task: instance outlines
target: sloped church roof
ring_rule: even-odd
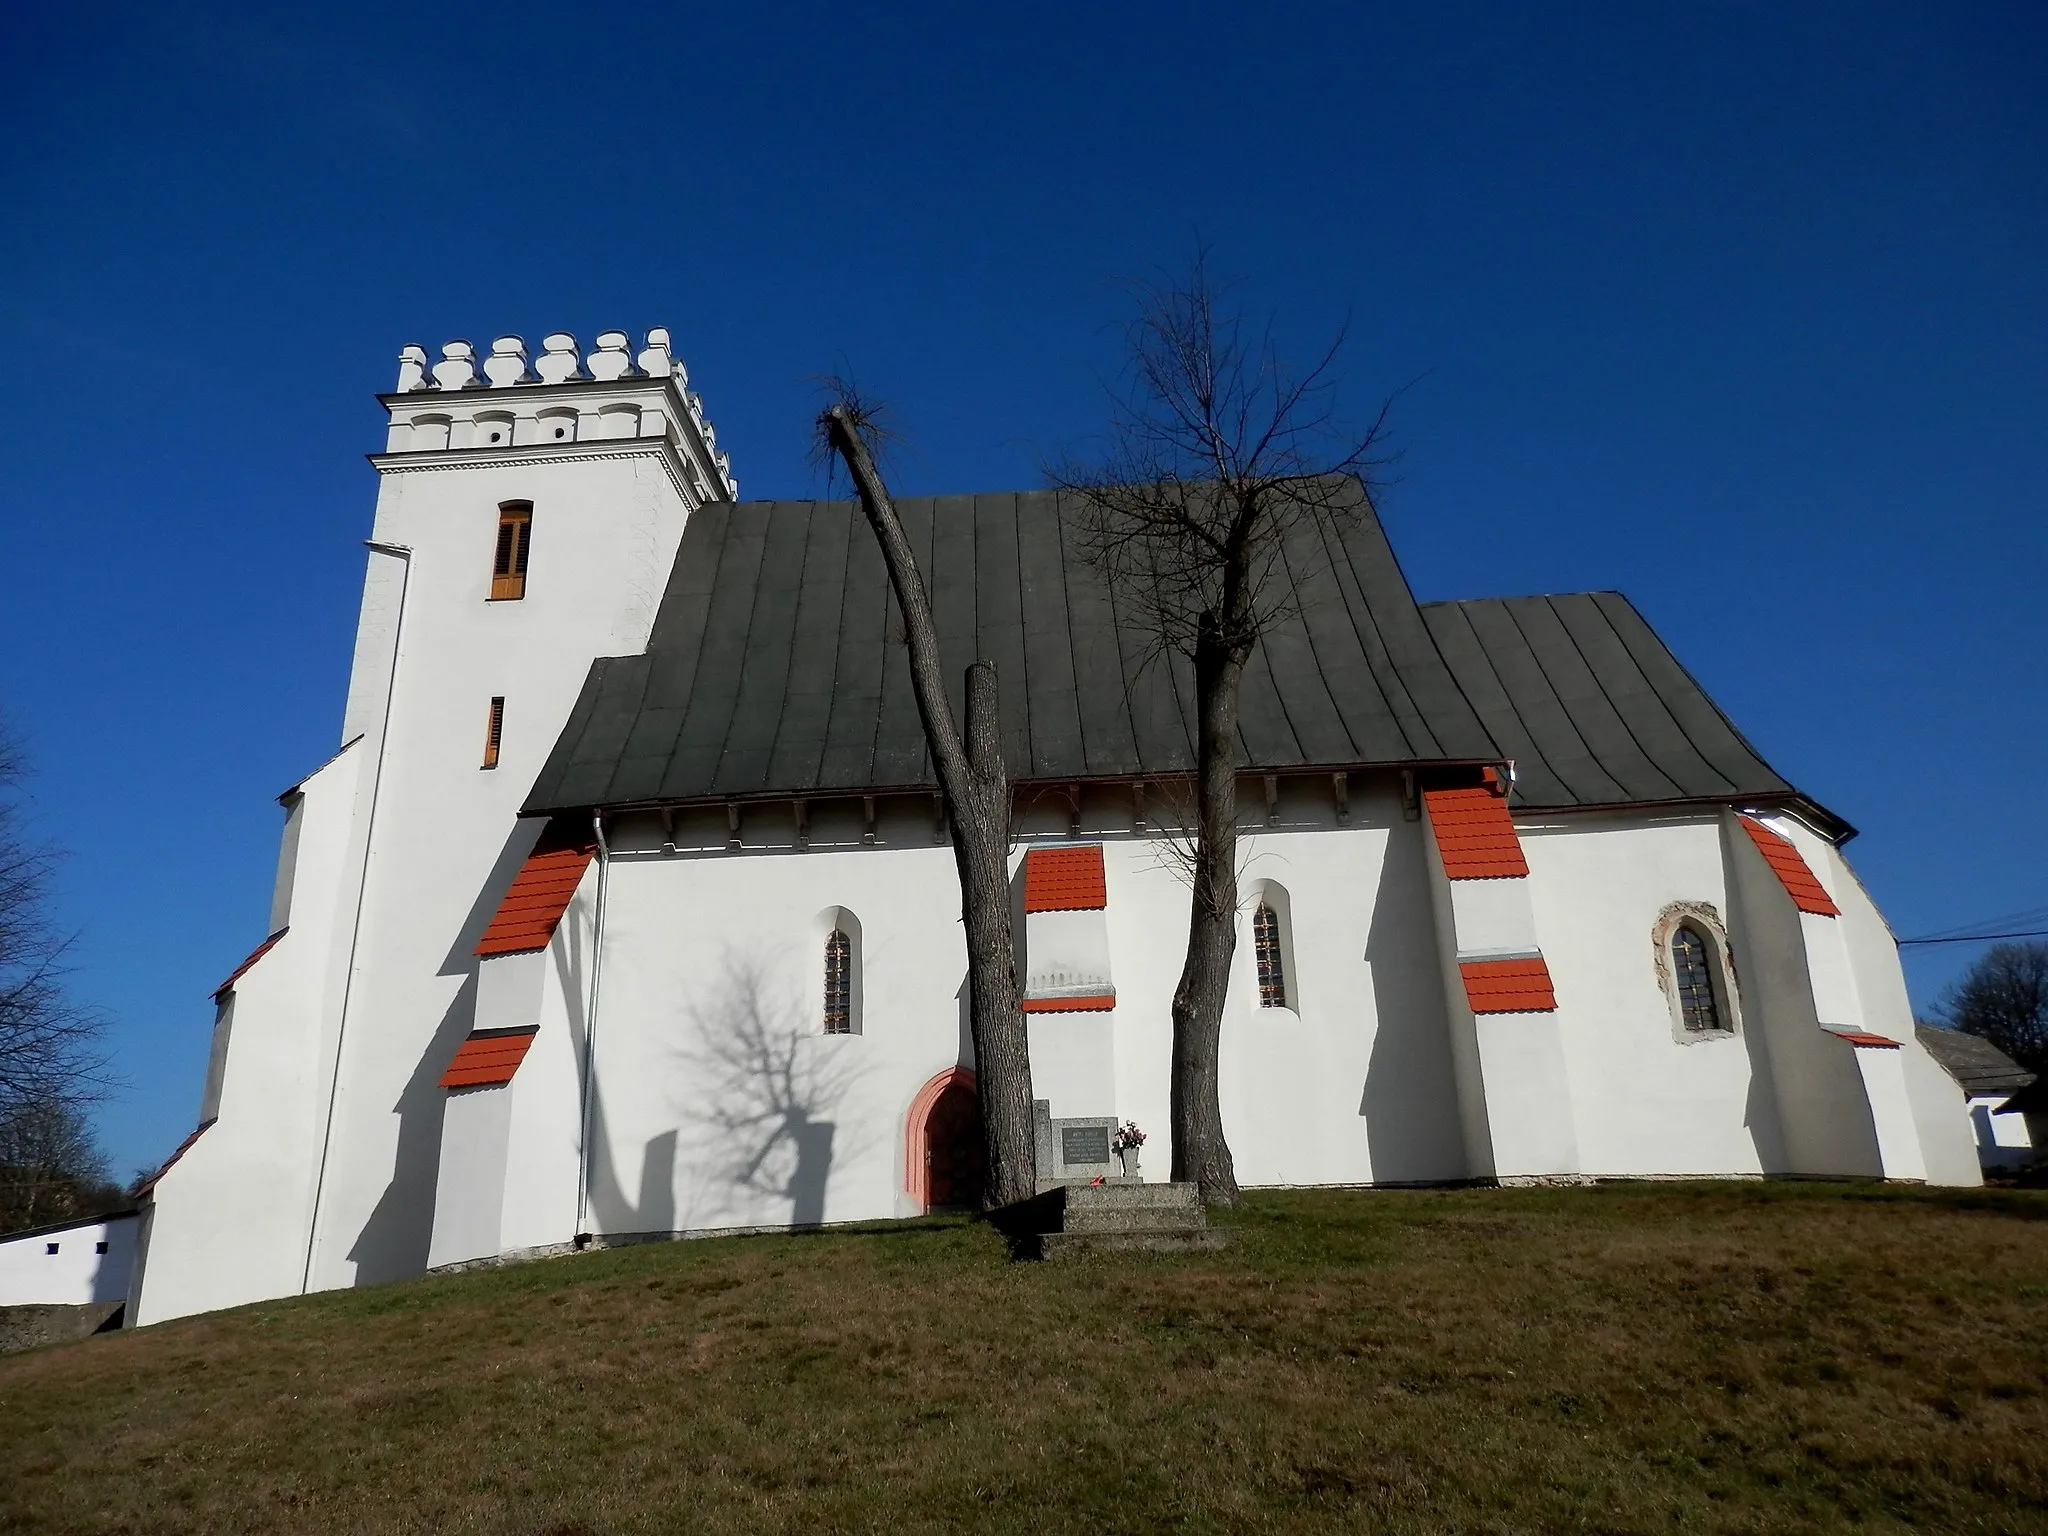
[[[1613,593],[1417,605],[1364,493],[1346,527],[1298,526],[1281,552],[1289,615],[1268,630],[1246,673],[1241,716],[1242,761],[1248,771],[1516,761],[1516,804],[1536,808],[1729,799],[1793,800],[1797,793],[1759,757],[1626,600]],[[857,504],[848,500],[707,504],[689,520],[644,654],[598,659],[524,809],[531,815],[603,806],[934,787],[885,565]],[[898,508],[926,579],[957,713],[965,668],[979,653],[997,664],[1007,766],[1014,780],[1065,781],[1187,773],[1196,759],[1190,667],[1159,648],[1086,556],[1072,500],[1047,491],[899,500]]]

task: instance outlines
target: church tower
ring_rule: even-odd
[[[493,903],[535,837],[517,813],[595,658],[642,651],[688,516],[706,502],[734,499],[738,486],[666,330],[654,329],[636,352],[626,332],[603,332],[586,355],[571,334],[549,334],[535,358],[518,336],[499,337],[481,360],[467,341],[449,341],[435,363],[419,345],[402,349],[384,452],[370,455],[380,482],[339,753],[280,798],[287,813],[268,941],[221,989],[200,1131],[157,1181],[138,1282],[138,1322],[283,1294],[396,1278],[424,1268],[431,1231],[443,1095],[420,1064],[445,1058],[471,1026],[476,970],[472,952]]]

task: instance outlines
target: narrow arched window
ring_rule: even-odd
[[[1674,930],[1670,941],[1674,983],[1681,1022],[1685,1030],[1693,1034],[1728,1029],[1717,998],[1707,940],[1691,926],[1681,925]]]
[[[825,944],[824,1032],[828,1034],[852,1034],[851,946],[847,933],[840,929],[833,929]]]
[[[1282,950],[1279,918],[1271,904],[1261,902],[1255,912],[1252,926],[1259,985],[1260,1006],[1264,1008],[1284,1008],[1288,1006],[1287,987]]]
[[[532,503],[523,501],[501,503],[497,539],[494,552],[490,597],[492,601],[520,600],[525,594],[532,516]]]

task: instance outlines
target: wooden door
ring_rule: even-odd
[[[928,1111],[925,1126],[928,1204],[931,1209],[952,1208],[980,1209],[984,1184],[985,1150],[977,1094],[956,1083],[946,1088]]]

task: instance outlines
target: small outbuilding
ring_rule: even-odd
[[[83,1218],[0,1237],[0,1306],[59,1305],[74,1306],[122,1302],[128,1297],[135,1260],[138,1212],[132,1210]]]
[[[2036,1077],[1986,1039],[1957,1030],[1918,1024],[1915,1029],[1920,1043],[1957,1084],[1965,1099],[1975,1134],[1980,1163],[1987,1170],[2008,1170],[2028,1166],[2037,1159],[2039,1145],[2023,1105],[2014,1097],[2036,1083]]]

